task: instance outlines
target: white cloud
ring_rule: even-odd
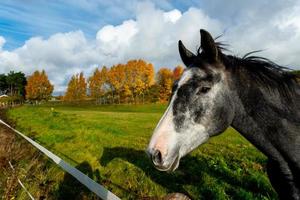
[[[166,22],[169,21],[173,23],[176,23],[177,20],[181,18],[182,15],[180,11],[176,9],[172,10],[168,12],[165,12],[164,15],[164,19]]]
[[[40,37],[34,37],[25,42],[23,46],[12,51],[0,51],[0,72],[3,73],[13,70],[20,70],[30,75],[33,71],[45,69],[48,74],[50,79],[55,85],[55,89],[57,92],[59,88],[63,88],[66,83],[66,79],[70,77],[74,73],[82,71],[89,72],[89,66],[100,63],[99,62],[98,56],[93,45],[87,41],[84,35],[81,31],[74,31],[76,32],[60,33],[53,35],[47,39],[44,39]]]
[[[285,8],[283,5],[276,9],[272,8],[268,9],[268,14],[260,14],[265,7],[257,8],[252,11],[251,17],[240,17],[242,18],[238,24],[227,29],[224,39],[230,44],[235,53],[242,55],[250,51],[257,50],[264,50],[259,54],[274,61],[282,65],[296,69],[300,69],[300,57],[298,56],[300,53],[300,45],[298,45],[300,38],[300,1],[295,1],[294,5],[287,4]],[[278,1],[277,0],[277,4],[283,3]],[[276,1],[274,4],[276,8]]]
[[[127,20],[129,21],[124,21],[121,25],[115,26],[109,25],[105,26],[98,31],[96,37],[98,44],[101,48],[103,51],[103,53],[108,52],[105,54],[118,54],[119,50],[124,50],[124,48],[130,48],[130,45],[132,41],[132,38],[137,34],[138,30],[136,21],[132,20]]]
[[[152,3],[138,3],[135,13],[136,18],[123,21],[120,25],[107,25],[100,28],[96,35],[95,39],[88,39],[81,30],[65,33],[58,33],[53,35],[48,38],[34,37],[26,41],[24,45],[11,51],[7,51],[2,48],[6,40],[0,36],[0,73],[4,73],[10,70],[19,70],[24,71],[27,75],[31,73],[35,70],[45,69],[49,76],[51,82],[55,84],[55,91],[59,92],[64,90],[70,76],[81,71],[88,75],[98,66],[104,65],[109,66],[116,63],[125,62],[129,59],[141,58],[153,63],[158,68],[162,66],[173,67],[181,63],[177,48],[177,43],[180,38],[189,49],[195,52],[199,45],[199,28],[205,28],[215,36],[221,35],[226,29],[224,36],[220,39],[230,44],[234,54],[242,55],[249,51],[260,49],[265,49],[263,55],[282,64],[293,65],[300,64],[300,45],[298,45],[300,40],[300,28],[299,24],[300,16],[300,6],[296,4],[292,6],[278,10],[277,14],[266,17],[267,21],[260,20],[264,17],[257,15],[258,10],[248,11],[245,15],[240,16],[240,20],[234,23],[226,23],[220,18],[216,18],[209,15],[203,10],[191,7],[185,13],[175,9],[167,12],[160,9],[155,8]]]

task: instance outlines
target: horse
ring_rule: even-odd
[[[297,82],[297,76],[289,69],[275,63],[264,57],[256,56],[251,52],[242,57],[223,54],[226,49],[223,43],[216,42],[208,31],[200,29],[201,43],[196,55],[187,49],[179,39],[178,44],[179,54],[186,67],[180,79],[174,82],[168,107],[158,123],[154,131],[146,151],[151,158],[154,165],[158,170],[171,172],[178,168],[180,159],[200,145],[205,143],[211,137],[219,135],[230,126],[234,128],[256,147],[260,151],[267,156],[268,160],[266,168],[269,179],[279,198],[296,200],[300,200],[300,88]]]

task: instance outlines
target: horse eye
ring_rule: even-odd
[[[198,94],[203,94],[207,93],[210,89],[210,87],[202,87],[198,92]]]

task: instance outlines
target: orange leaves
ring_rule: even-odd
[[[73,75],[71,79],[68,84],[67,90],[64,99],[66,101],[75,101],[84,100],[86,97],[87,88],[87,84],[83,74],[82,72],[79,74]]]
[[[108,73],[106,67],[104,67],[100,70],[101,69],[96,69],[93,74],[89,79],[89,87],[90,93],[92,97],[97,99],[98,98],[102,96],[105,92],[104,84],[106,83],[108,76],[107,78]]]
[[[66,101],[79,101],[87,99],[87,94],[98,103],[122,103],[155,102],[159,101],[164,102],[168,101],[171,94],[172,85],[174,80],[178,80],[183,72],[183,67],[178,66],[173,70],[166,68],[161,68],[157,73],[155,78],[154,65],[141,59],[136,60],[130,60],[125,64],[120,64],[114,65],[110,68],[104,67],[95,69],[92,75],[86,80],[83,73],[77,74],[72,76],[68,84],[67,90],[64,97],[62,99]],[[40,101],[41,100],[47,100],[50,98],[53,91],[53,86],[49,81],[45,71],[40,72],[36,70],[28,79],[28,83],[26,87],[26,98],[30,100]]]
[[[125,65],[121,64],[116,65],[112,66],[108,73],[108,82],[112,87],[113,91],[116,93],[120,93],[120,92],[126,83],[127,79],[126,78]]]
[[[29,100],[39,101],[44,100],[49,100],[53,91],[53,86],[48,79],[48,77],[44,70],[42,72],[36,71],[30,76],[28,78],[26,88],[25,86],[26,92],[26,98]]]
[[[153,85],[154,81],[154,70],[153,65],[144,61],[140,59],[141,60],[132,60],[128,61],[125,68],[127,72],[127,77],[128,81],[127,82],[129,87],[134,95],[138,95],[143,93],[146,90]]]
[[[173,73],[170,69],[166,68],[162,68],[158,71],[157,76],[157,82],[159,86],[159,100],[162,102],[168,101],[172,91],[171,91],[172,89],[173,81],[178,80],[181,76],[184,70],[185,69],[181,66],[177,66],[173,71]]]
[[[173,76],[174,80],[178,80],[181,76],[184,70],[184,68],[182,66],[178,65],[173,71]]]
[[[144,94],[154,83],[154,70],[153,65],[142,60],[131,60],[124,64],[118,64],[113,66],[108,70],[106,68],[106,74],[103,73],[104,67],[100,73],[97,68],[94,73],[89,79],[89,88],[91,92],[91,96],[97,99],[98,98],[105,93],[111,94],[114,103],[114,98],[117,98],[119,103],[122,102],[127,102],[128,97],[135,99],[139,95]]]
[[[162,102],[168,101],[171,94],[172,87],[173,81],[173,73],[170,69],[166,68],[162,68],[158,71],[157,76],[157,83],[159,86],[159,100]]]
[[[173,81],[179,79],[184,70],[182,66],[177,66],[173,71],[167,68],[162,68],[157,72],[156,82],[154,77],[155,73],[153,65],[141,59],[137,60],[130,60],[125,64],[118,64],[114,65],[110,68],[103,67],[102,69],[95,69],[94,73],[89,77],[88,82],[90,94],[92,98],[96,100],[96,103],[115,103],[146,102],[156,102],[158,99],[162,102],[168,101],[171,94],[171,90]]]

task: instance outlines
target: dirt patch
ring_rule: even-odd
[[[18,186],[18,185],[16,177],[12,174],[12,171],[9,166],[9,161],[12,160],[13,155],[12,154],[15,138],[15,134],[10,130],[3,125],[1,123],[0,128],[0,189],[0,197],[1,195],[3,199],[10,199],[14,196],[13,195],[11,191],[16,191]]]
[[[5,167],[6,167],[7,163],[8,163],[7,160],[10,156],[11,148],[13,142],[15,138],[13,133],[7,128],[2,125],[0,125],[0,168]]]

